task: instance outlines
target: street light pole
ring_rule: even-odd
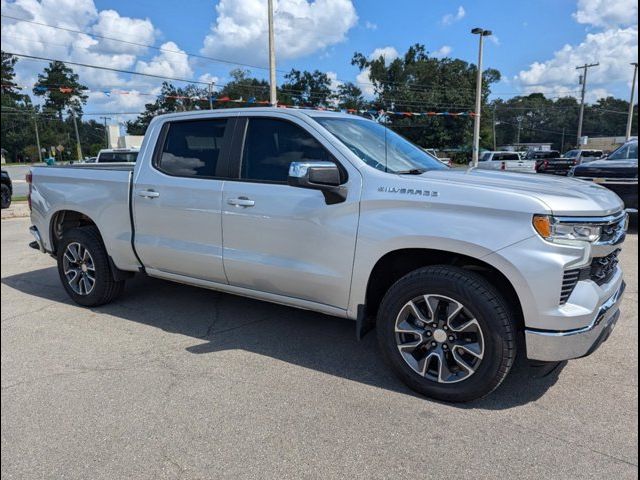
[[[630,64],[634,67],[634,72],[631,90],[631,95],[628,116],[626,132],[626,141],[630,140],[632,128],[634,108],[635,98],[635,90],[637,77],[638,67],[638,61]]]
[[[577,138],[577,147],[580,147],[581,143],[583,125],[585,105],[585,100],[588,70],[589,68],[599,66],[599,62],[594,64],[586,64],[582,66],[576,67],[577,70],[584,70],[582,77],[582,82],[581,102],[579,116],[579,120]]]
[[[268,27],[269,49],[269,72],[270,94],[270,103],[273,107],[277,106],[276,76],[275,49],[273,7],[273,0],[268,0]]]
[[[471,32],[472,34],[479,35],[479,50],[477,70],[476,95],[476,101],[474,121],[474,134],[472,152],[472,166],[477,168],[479,159],[480,127],[481,121],[482,87],[483,63],[483,57],[484,37],[492,35],[492,31],[479,28],[474,28]]]
[[[107,124],[107,120],[110,120],[111,118],[112,117],[101,116],[100,118],[104,120],[105,138],[106,144],[105,148],[109,148],[109,134]]]

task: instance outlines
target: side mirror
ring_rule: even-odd
[[[292,162],[289,169],[288,184],[293,187],[319,190],[323,192],[325,200],[328,205],[340,203],[345,201],[347,197],[347,189],[341,185],[341,178],[340,171],[337,165],[331,162],[319,162]]]

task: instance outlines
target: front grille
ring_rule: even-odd
[[[599,285],[603,285],[609,282],[615,274],[619,260],[618,255],[619,257],[620,250],[619,249],[606,256],[594,258],[589,268],[588,266],[589,278]]]
[[[569,298],[573,292],[577,284],[580,279],[581,273],[581,269],[575,269],[573,270],[569,270],[564,273],[560,299],[560,304],[562,305],[566,304]]]
[[[560,299],[560,305],[566,304],[579,281],[583,281],[590,280],[601,286],[611,281],[616,272],[619,261],[618,257],[621,250],[619,249],[606,256],[594,258],[589,266],[578,269],[574,269],[565,271],[562,284]]]

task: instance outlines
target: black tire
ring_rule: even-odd
[[[114,281],[107,253],[97,228],[93,226],[87,226],[72,229],[65,233],[57,249],[57,256],[58,270],[61,281],[67,293],[77,304],[87,307],[95,307],[109,303],[119,296],[123,291],[125,281]],[[85,294],[78,294],[70,285],[64,272],[64,256],[69,244],[79,244],[89,252],[92,259],[95,282],[91,291]]]
[[[1,187],[1,208],[3,209],[8,208],[11,204],[11,190],[8,185],[2,184]]]
[[[386,294],[380,306],[377,318],[377,336],[384,358],[398,376],[408,387],[424,395],[438,400],[450,402],[465,402],[482,398],[496,389],[502,382],[510,371],[516,356],[516,335],[514,318],[507,303],[492,285],[479,275],[457,267],[447,266],[432,266],[419,269],[407,275],[395,283]],[[481,328],[483,356],[472,374],[463,380],[452,383],[441,383],[417,372],[407,363],[400,352],[397,340],[396,321],[406,304],[425,295],[432,295],[436,298],[447,297],[460,303]],[[426,350],[434,346],[436,342],[427,342],[432,346],[419,347]],[[443,349],[448,347],[440,344]]]

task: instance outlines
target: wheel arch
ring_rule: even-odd
[[[75,210],[63,209],[55,212],[51,217],[49,224],[49,233],[51,241],[51,252],[53,255],[57,254],[57,247],[65,232],[73,228],[85,226],[95,226],[100,234],[100,230],[94,220],[86,214]]]
[[[514,315],[518,331],[524,331],[524,316],[521,301],[514,286],[507,276],[496,267],[478,258],[463,254],[444,250],[419,248],[404,248],[391,251],[380,257],[371,270],[368,280],[365,297],[365,303],[362,314],[371,319],[375,318],[382,299],[392,285],[407,274],[417,269],[434,265],[451,265],[475,272],[489,281],[503,296],[508,303]],[[366,324],[372,325],[370,321],[358,318],[358,322],[366,331]],[[359,332],[360,336],[365,332]]]
[[[108,258],[111,274],[114,280],[118,281],[130,278],[134,275],[132,272],[122,270],[117,267],[105,243],[100,229],[94,220],[86,214],[76,210],[63,209],[58,211],[52,215],[50,222],[49,229],[51,248],[51,252],[54,257],[57,253],[57,246],[67,231],[74,228],[91,226],[95,227],[97,231]]]

